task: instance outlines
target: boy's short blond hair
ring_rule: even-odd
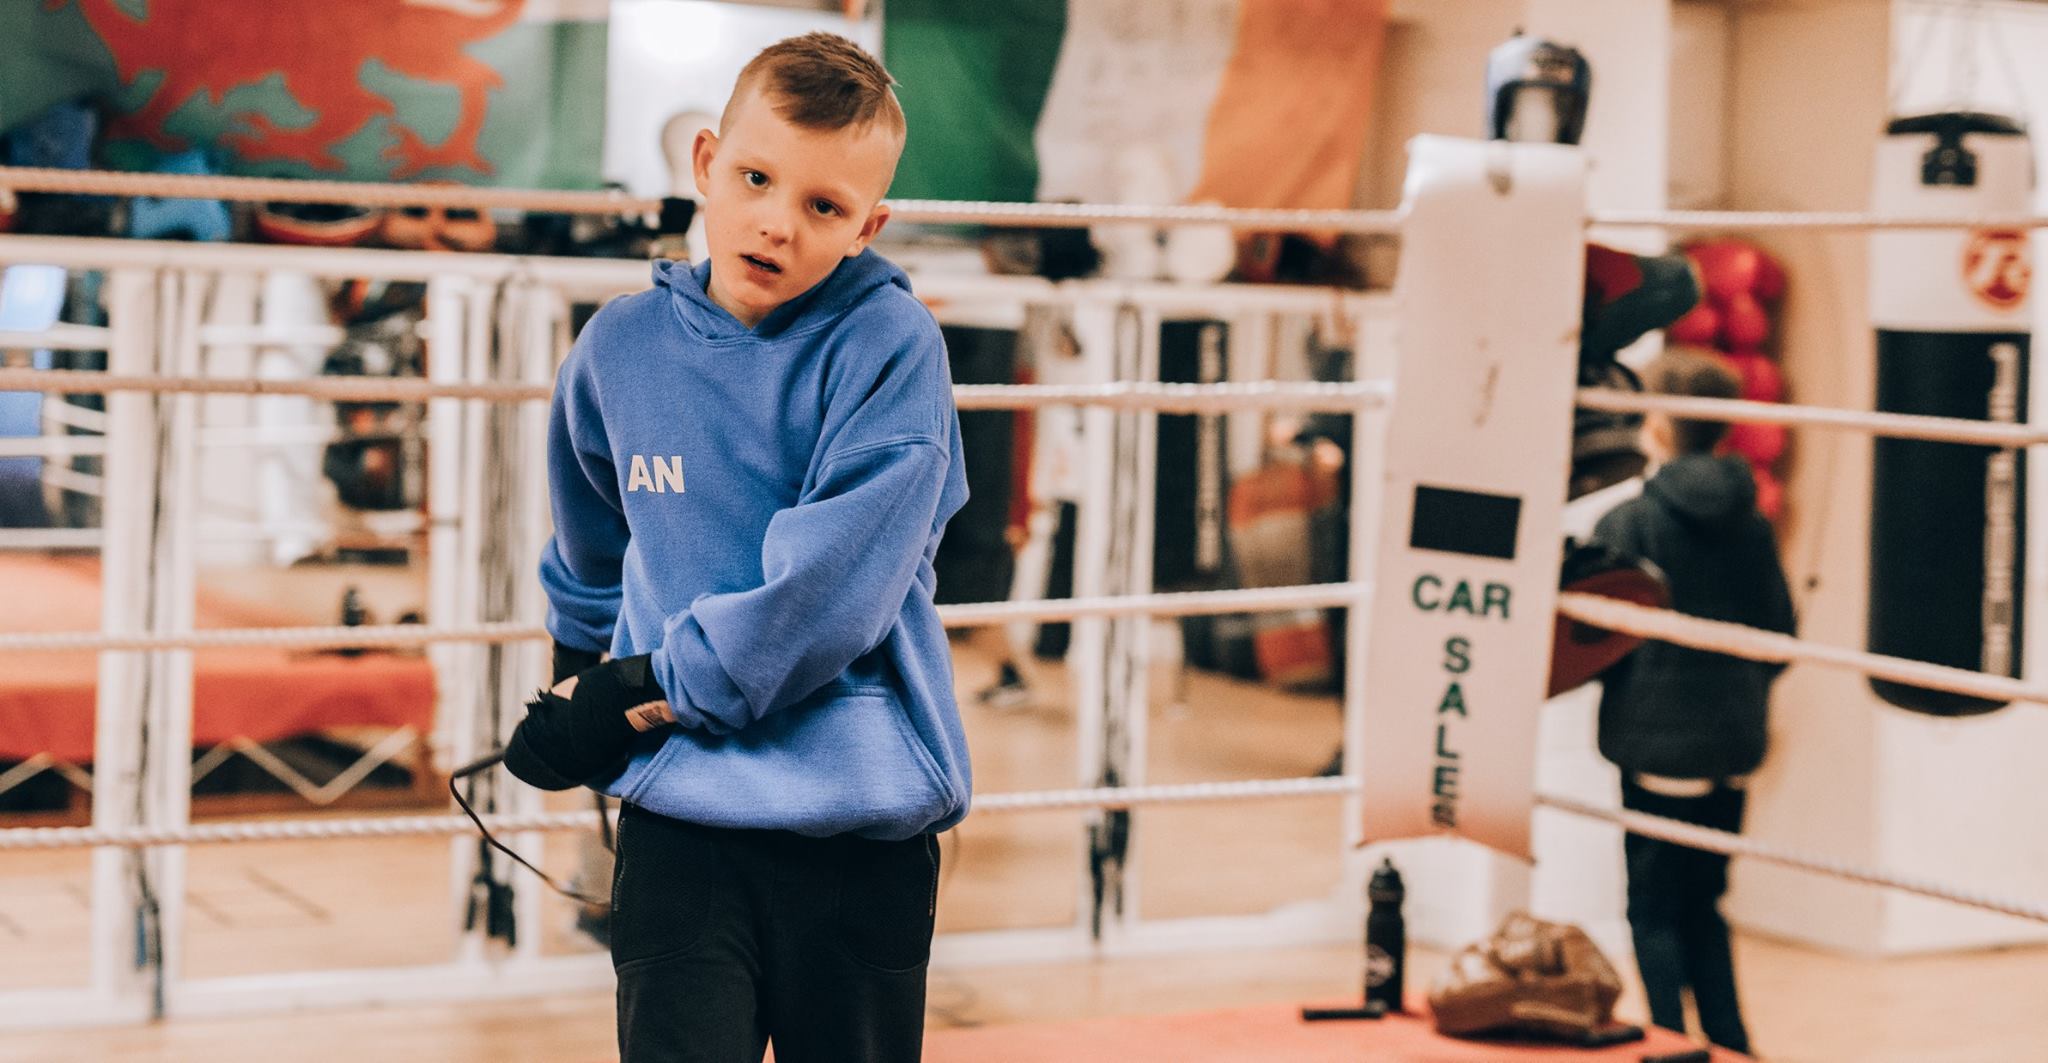
[[[730,117],[735,103],[749,91],[761,91],[782,118],[798,126],[818,130],[834,130],[879,124],[900,139],[907,130],[904,114],[891,86],[897,83],[877,59],[846,38],[822,31],[782,40],[760,52],[742,69],[725,112]]]
[[[1725,399],[1741,398],[1741,380],[1720,356],[1710,351],[1676,346],[1668,348],[1647,367],[1643,375],[1645,387],[1651,392],[1680,396]],[[1727,434],[1729,426],[1726,422],[1677,418],[1671,418],[1676,448],[1683,454],[1710,454]]]

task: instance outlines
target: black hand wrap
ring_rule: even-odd
[[[527,714],[505,747],[504,764],[516,777],[542,790],[565,790],[610,776],[626,758],[636,731],[626,713],[641,704],[668,700],[653,678],[649,656],[638,655],[605,662],[577,673],[577,684],[568,698],[543,690],[526,706]]]

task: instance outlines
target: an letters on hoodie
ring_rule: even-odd
[[[685,493],[682,456],[649,456],[634,454],[630,459],[627,492],[645,491],[655,493]]]

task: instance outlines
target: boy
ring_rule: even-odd
[[[939,330],[898,269],[866,248],[889,216],[882,204],[906,131],[887,71],[848,40],[815,33],[768,47],[742,71],[717,132],[698,132],[691,155],[711,254],[702,264],[657,263],[654,290],[614,301],[592,320],[560,370],[550,425],[549,478],[556,531],[541,560],[559,686],[537,697],[506,751],[514,775],[545,789],[588,784],[623,800],[613,885],[612,949],[623,1060],[759,1060],[771,1040],[779,1061],[918,1059],[938,868],[936,836],[966,815],[971,781],[944,632],[933,604],[933,553],[945,524],[967,497],[947,361]]]
[[[1746,797],[1744,781],[1765,755],[1769,686],[1784,668],[1651,640],[1606,673],[1599,713],[1599,749],[1621,769],[1624,808],[1739,833]],[[1660,466],[1639,495],[1602,517],[1592,537],[1656,564],[1668,578],[1674,610],[1791,634],[1794,614],[1771,526],[1756,510],[1754,481],[1743,458],[1713,455],[1728,429],[1725,423],[1673,419],[1653,413],[1644,420],[1645,449]],[[1682,990],[1691,988],[1705,1035],[1714,1044],[1746,1054],[1750,1049],[1735,989],[1727,926],[1717,908],[1727,884],[1727,857],[1629,834],[1625,838],[1628,910],[1638,964],[1655,1024],[1684,1031]],[[1674,348],[1645,373],[1648,390],[1677,395],[1735,399],[1741,390],[1733,373],[1713,356]]]

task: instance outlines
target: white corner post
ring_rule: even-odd
[[[1361,835],[1367,842],[1440,837],[1463,838],[1525,863],[1530,857],[1538,713],[1545,699],[1557,590],[1583,282],[1585,169],[1581,153],[1569,147],[1419,137],[1412,143],[1396,300],[1399,357],[1388,424],[1365,676]],[[1415,866],[1404,866],[1412,896],[1447,893],[1464,897],[1440,934],[1455,941],[1486,929],[1499,909],[1525,903],[1527,897],[1498,898],[1489,881],[1500,864],[1465,846],[1417,848]],[[1417,926],[1421,940],[1440,936]]]

